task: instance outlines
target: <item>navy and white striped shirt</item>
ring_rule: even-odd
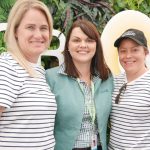
[[[30,77],[26,71],[15,61],[9,53],[5,53],[0,56],[0,106],[6,107],[0,118],[0,149],[3,150],[54,150],[55,140],[53,134],[55,117],[57,106],[56,107],[55,96],[51,92],[46,82],[45,77],[45,70],[40,66],[36,64],[32,65],[40,75],[40,78],[36,78]]]
[[[115,87],[112,98],[113,100],[111,116],[111,129],[109,146],[109,150],[149,150],[150,148],[150,70],[143,74],[143,75],[131,82],[127,84],[126,90],[125,90],[124,94],[121,94],[119,102],[119,104],[115,104],[114,99],[115,101],[116,96],[118,93],[120,88],[124,83],[126,81],[126,77],[125,74],[122,74],[116,78],[115,79]]]

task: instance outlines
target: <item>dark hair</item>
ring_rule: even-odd
[[[63,54],[64,54],[65,72],[66,73],[70,76],[77,78],[78,78],[80,73],[79,72],[75,66],[73,62],[72,58],[68,50],[68,44],[70,39],[70,35],[71,35],[73,29],[77,27],[81,27],[79,28],[90,38],[96,41],[96,51],[94,57],[93,56],[90,69],[91,71],[91,75],[97,75],[97,73],[102,80],[106,80],[108,77],[110,73],[110,70],[106,64],[105,61],[103,53],[102,45],[100,40],[100,36],[98,31],[94,24],[86,20],[76,20],[72,25],[68,32],[67,37],[66,35],[66,39],[65,48]]]

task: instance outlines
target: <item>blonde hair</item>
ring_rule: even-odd
[[[6,43],[7,49],[12,55],[15,60],[30,74],[28,75],[35,77],[35,70],[32,68],[31,67],[29,63],[25,58],[21,51],[17,42],[17,40],[15,36],[16,30],[20,24],[25,13],[30,9],[37,9],[43,12],[46,17],[49,27],[49,33],[50,31],[49,38],[49,45],[52,38],[53,23],[51,14],[50,14],[49,10],[46,5],[42,2],[38,0],[17,0],[13,7],[12,8],[9,14],[9,15],[8,19],[7,24],[8,22],[7,27],[5,34],[4,39]]]

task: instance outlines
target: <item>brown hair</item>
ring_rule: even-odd
[[[79,72],[75,66],[73,62],[72,58],[68,50],[68,44],[70,39],[70,35],[71,35],[73,29],[77,27],[81,27],[79,28],[90,38],[96,41],[96,51],[94,57],[93,56],[90,69],[91,71],[91,75],[97,75],[97,73],[102,80],[106,80],[108,77],[110,73],[110,70],[107,65],[104,58],[102,46],[100,39],[100,35],[95,25],[90,22],[86,20],[78,20],[74,22],[69,30],[67,35],[66,37],[66,41],[64,50],[63,55],[64,53],[65,70],[65,74],[66,73],[70,76],[77,78],[79,77]]]

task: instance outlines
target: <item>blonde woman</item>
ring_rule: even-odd
[[[0,57],[0,84],[1,82],[0,91],[0,149],[5,150],[45,150],[54,150],[55,140],[53,134],[54,125],[56,110],[57,109],[54,95],[51,92],[46,82],[45,77],[45,70],[40,66],[37,63],[39,55],[46,49],[47,49],[51,41],[53,25],[51,16],[48,9],[45,4],[37,0],[18,0],[14,5],[10,13],[8,20],[8,24],[5,35],[5,39],[7,46],[8,52],[2,53]]]

